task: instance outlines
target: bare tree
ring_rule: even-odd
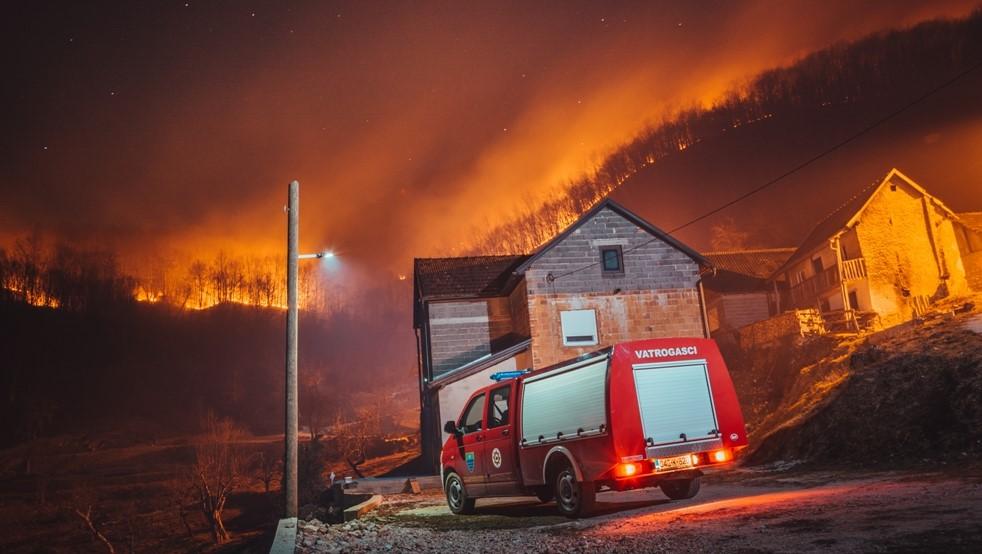
[[[730,216],[715,224],[711,228],[711,248],[715,251],[730,251],[744,249],[748,248],[748,240],[750,233],[742,230]]]
[[[281,454],[282,450],[282,446],[274,448],[263,448],[254,455],[253,460],[253,465],[255,478],[263,483],[265,492],[270,493],[272,482],[280,476],[282,463]]]
[[[239,443],[246,433],[230,419],[220,419],[210,412],[202,421],[203,433],[195,449],[195,462],[189,475],[190,487],[200,510],[211,527],[212,537],[216,544],[223,544],[229,540],[230,536],[223,523],[222,515],[229,495],[238,484],[241,473],[241,448]]]
[[[205,307],[206,298],[208,297],[208,276],[209,272],[206,264],[199,260],[194,260],[190,265],[188,269],[188,279],[191,293],[190,295],[194,300],[194,307],[199,308]]]

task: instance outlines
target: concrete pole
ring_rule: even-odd
[[[298,245],[299,223],[299,183],[295,179],[289,185],[288,222],[287,287],[288,302],[286,340],[286,387],[285,449],[284,466],[285,518],[298,517],[298,336]]]

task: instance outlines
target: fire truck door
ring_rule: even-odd
[[[485,460],[484,459],[486,430],[483,416],[485,412],[486,395],[482,393],[471,399],[463,413],[463,417],[459,425],[462,432],[460,451],[460,463],[457,467],[464,482],[468,494],[472,496],[479,496],[484,494],[486,490]]]
[[[514,411],[510,409],[513,395],[514,383],[510,383],[490,391],[486,418],[487,426],[485,445],[485,469],[487,476],[489,494],[500,494],[506,492],[499,489],[513,485],[517,478],[516,468],[514,427],[512,422]]]

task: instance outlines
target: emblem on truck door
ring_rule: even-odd
[[[474,452],[465,452],[465,460],[467,468],[469,472],[473,472],[475,465],[475,457]]]
[[[494,448],[492,452],[491,460],[495,468],[500,468],[502,463],[502,456],[500,451],[498,448]]]

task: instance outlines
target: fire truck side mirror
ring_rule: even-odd
[[[458,435],[460,434],[460,430],[457,427],[454,421],[450,420],[445,423],[444,427],[444,431],[449,434]]]

